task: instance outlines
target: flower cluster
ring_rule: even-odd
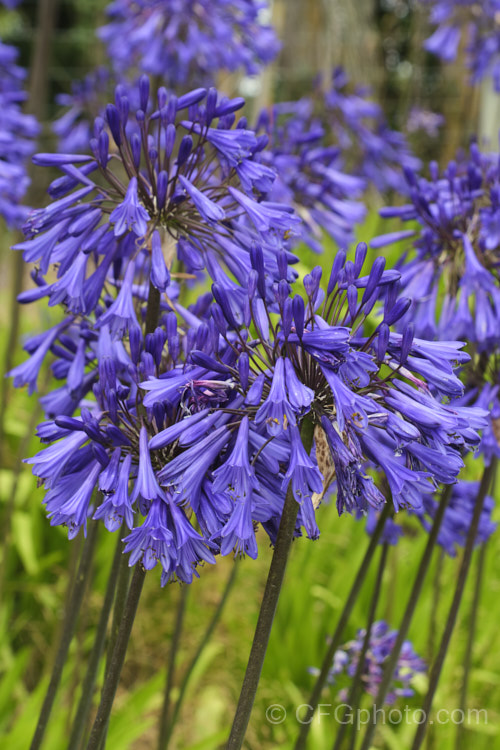
[[[454,484],[449,502],[444,513],[437,539],[437,544],[451,557],[456,557],[457,548],[464,547],[472,518],[479,488],[479,482],[462,480]],[[498,523],[492,521],[492,513],[495,506],[492,496],[487,495],[480,519],[476,539],[476,545],[486,542],[495,531]],[[424,496],[422,508],[410,511],[410,515],[415,515],[425,530],[429,531],[438,506],[438,501],[430,496]],[[405,528],[397,517],[386,521],[379,543],[395,545],[405,533]],[[372,534],[375,528],[377,517],[377,513],[373,511],[368,513],[366,528],[367,533]]]
[[[27,215],[28,209],[20,204],[29,185],[29,179],[26,172],[26,161],[35,149],[35,140],[39,132],[38,124],[33,116],[24,114],[21,110],[21,105],[25,98],[23,86],[27,71],[15,64],[19,53],[15,48],[0,42],[0,106],[2,114],[0,126],[0,214],[10,228],[19,228],[23,223]]]
[[[436,163],[430,163],[428,179],[410,170],[405,170],[411,202],[406,205],[383,208],[379,213],[385,218],[396,217],[405,222],[417,222],[417,228],[382,235],[371,242],[372,248],[380,248],[397,241],[411,240],[411,254],[403,259],[400,264],[402,288],[414,301],[402,323],[412,321],[417,335],[430,339],[449,337],[466,340],[474,344],[479,352],[491,351],[500,345],[500,289],[498,271],[500,240],[500,188],[497,159],[484,154],[473,144],[467,159],[450,163],[441,174]],[[437,305],[442,291],[444,297],[442,305]]]
[[[107,68],[99,67],[90,73],[81,81],[73,81],[70,92],[57,95],[56,101],[65,111],[53,122],[52,129],[58,139],[58,150],[62,153],[78,153],[85,152],[93,135],[92,124],[96,116],[101,115],[100,102],[106,102],[111,77]],[[129,93],[134,93],[134,89]]]
[[[403,133],[390,129],[380,105],[369,98],[369,92],[365,87],[351,88],[346,73],[340,68],[335,68],[329,86],[324,86],[320,78],[316,94],[324,123],[331,133],[331,139],[340,147],[346,169],[351,173],[363,177],[380,192],[393,191],[404,192],[406,187],[402,169],[418,169],[421,161],[413,155]]]
[[[406,169],[411,204],[381,209],[384,218],[397,218],[417,224],[417,228],[393,232],[372,240],[372,247],[379,248],[398,241],[410,242],[411,250],[403,255],[399,263],[402,288],[412,299],[412,304],[398,324],[401,330],[411,322],[417,335],[430,339],[455,338],[466,340],[473,360],[462,374],[465,390],[464,402],[489,411],[488,423],[484,430],[480,451],[488,465],[494,456],[500,457],[499,415],[500,363],[498,352],[500,341],[500,279],[499,275],[500,247],[500,186],[497,157],[481,153],[476,144],[472,144],[468,155],[450,163],[441,174],[436,163],[429,164],[430,180]],[[469,497],[470,484],[456,490],[464,497]],[[453,528],[448,538],[456,540],[457,529]],[[442,545],[452,550],[453,544],[444,541]],[[489,510],[485,515],[485,524],[489,516]]]
[[[390,326],[407,308],[409,301],[397,297],[397,273],[386,271],[380,258],[366,277],[361,275],[367,245],[358,246],[354,264],[338,253],[325,294],[320,287],[319,268],[303,279],[307,302],[298,294],[291,296],[286,252],[277,254],[281,280],[273,286],[274,301],[270,302],[262,250],[254,247],[244,303],[235,308],[225,286],[213,283],[213,298],[200,300],[186,311],[182,325],[164,302],[157,313],[158,326],[148,330],[150,299],[145,326],[129,325],[129,338],[114,338],[112,308],[98,307],[95,326],[74,314],[31,342],[32,358],[21,367],[26,381],[49,350],[56,358],[52,370],[65,384],[42,400],[50,419],[39,427],[39,438],[52,444],[32,459],[33,470],[48,489],[45,500],[52,523],[66,525],[72,538],[92,514],[113,531],[125,523],[131,530],[125,541],[131,564],[141,561],[148,569],[161,562],[163,583],[174,578],[189,582],[198,564],[234,550],[257,556],[256,527],[260,523],[274,543],[288,485],[299,505],[296,533],[303,527],[311,539],[319,535],[315,512],[329,483],[336,474],[339,512],[381,507],[386,500],[365,468],[368,460],[385,474],[395,507],[419,507],[438,482],[452,482],[462,465],[460,453],[480,440],[474,429],[483,425],[483,411],[443,404],[439,394],[451,398],[461,393],[461,384],[453,374],[452,364],[467,360],[456,343],[431,344],[414,338],[410,327],[403,335],[390,332]],[[362,326],[383,289],[386,294],[383,322],[368,335]],[[315,446],[310,455],[300,438],[302,429],[314,430]]]
[[[380,508],[386,500],[365,468],[368,460],[386,476],[395,507],[422,507],[422,496],[433,492],[437,482],[452,483],[462,466],[460,452],[480,442],[475,430],[485,424],[484,410],[444,404],[442,399],[456,399],[462,392],[462,385],[453,372],[453,367],[468,360],[457,342],[427,342],[414,337],[411,325],[402,334],[392,333],[389,327],[405,313],[411,301],[398,297],[398,274],[384,269],[384,260],[378,258],[367,276],[361,275],[367,245],[359,244],[354,262],[348,261],[341,250],[335,259],[325,293],[320,287],[321,269],[317,268],[304,278],[305,303],[300,295],[290,296],[290,287],[284,276],[274,290],[279,316],[277,320],[265,299],[265,285],[261,256],[253,255],[243,326],[235,320],[227,294],[219,285],[213,285],[217,303],[212,310],[222,335],[235,328],[239,339],[230,344],[237,361],[235,367],[250,418],[258,425],[264,425],[270,440],[288,437],[292,449],[285,479],[291,479],[295,494],[308,516],[308,535],[317,535],[313,506],[319,503],[328,483],[336,476],[338,513]],[[301,450],[298,428],[306,413],[315,427],[316,463]],[[373,330],[364,332],[364,324],[381,293],[385,294],[383,321]],[[282,274],[286,271],[286,258],[282,258]]]
[[[261,113],[256,126],[256,132],[265,132],[269,138],[269,147],[261,153],[261,162],[276,169],[278,177],[274,182],[269,196],[271,200],[293,205],[303,221],[301,239],[318,252],[322,252],[323,230],[340,246],[345,247],[354,240],[354,225],[363,221],[366,211],[364,204],[358,200],[366,188],[366,181],[362,178],[343,172],[341,149],[337,146],[328,144],[325,127],[315,115],[312,100],[304,99],[297,102],[291,102],[275,105],[270,112],[266,110]]]
[[[116,71],[122,74],[127,73],[135,66],[142,72],[161,76],[171,87],[195,82],[204,85],[213,83],[215,74],[221,70],[233,71],[240,69],[252,75],[275,57],[280,47],[272,28],[262,20],[268,5],[260,0],[115,0],[108,7],[109,24],[99,29],[98,34],[107,46],[109,56]]]
[[[177,98],[160,87],[154,109],[150,98],[148,77],[141,77],[136,94],[140,106],[133,112],[125,87],[117,86],[114,103],[106,106],[105,119],[97,116],[90,145],[93,154],[37,154],[33,160],[40,166],[58,167],[64,175],[52,182],[48,190],[54,202],[31,213],[24,230],[27,239],[15,246],[29,263],[38,263],[37,288],[21,298],[28,302],[48,295],[50,305],[64,304],[71,313],[89,314],[112,283],[120,291],[115,301],[105,297],[106,310],[98,324],[109,323],[114,334],[119,335],[138,324],[131,299],[136,295],[146,300],[148,279],[154,287],[164,293],[169,285],[171,265],[182,263],[184,273],[195,274],[206,268],[212,279],[231,291],[235,309],[245,294],[250,254],[258,246],[262,251],[267,287],[278,277],[277,256],[287,245],[300,222],[290,207],[259,199],[259,190],[268,191],[276,174],[254,157],[266,143],[245,127],[243,117],[235,126],[235,113],[244,105],[244,100],[220,98],[214,89],[197,89]],[[58,265],[57,280],[49,284],[45,278],[50,264]]]
[[[231,415],[238,405],[238,395],[229,389],[220,375],[186,364],[186,350],[194,345],[210,347],[213,331],[209,325],[199,323],[198,328],[178,329],[175,315],[171,312],[163,315],[157,328],[145,337],[137,327],[131,332],[128,344],[113,339],[106,325],[96,334],[77,326],[66,326],[53,353],[58,354],[55,369],[75,397],[91,392],[93,399],[80,400],[80,417],[63,413],[61,398],[57,402],[59,416],[40,425],[38,431],[40,439],[53,444],[28,461],[47,489],[45,501],[52,525],[66,525],[70,539],[86,526],[88,517],[102,520],[109,532],[128,527],[125,552],[130,553],[130,565],[139,561],[149,570],[159,562],[162,568],[162,584],[174,578],[189,582],[201,561],[214,562],[214,552],[220,552],[223,520],[231,513],[230,497],[214,495],[207,469],[214,468],[221,454],[230,459],[231,449],[245,437],[244,426]],[[148,377],[158,376],[164,387],[161,403],[150,404]],[[167,469],[177,478],[175,484],[162,481]],[[194,511],[201,533],[196,531],[190,519]],[[66,398],[69,414],[74,405]]]
[[[393,650],[398,634],[398,630],[390,630],[389,625],[384,621],[376,621],[370,629],[368,648],[361,674],[361,681],[364,691],[372,696],[376,696],[382,677],[385,663]],[[404,640],[393,675],[390,688],[385,699],[386,704],[393,704],[398,697],[410,697],[415,694],[411,684],[416,675],[427,671],[426,663],[415,651],[412,644],[409,640]],[[366,634],[366,629],[359,629],[354,640],[345,643],[335,654],[333,662],[328,679],[330,684],[336,684],[343,674],[353,678],[356,673]],[[348,690],[344,689],[339,692],[337,699],[344,702],[347,698]]]
[[[462,34],[465,30],[467,41],[466,52],[468,66],[471,72],[471,80],[474,84],[490,74],[493,78],[495,90],[500,92],[500,25],[499,20],[500,4],[499,0],[484,0],[480,3],[475,0],[421,0],[423,4],[431,6],[431,22],[438,25],[433,34],[424,42],[424,48],[441,58],[444,62],[450,62],[456,59]]]

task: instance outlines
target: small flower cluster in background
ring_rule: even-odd
[[[189,84],[207,85],[214,82],[214,76],[221,71],[243,70],[248,74],[254,74],[275,58],[280,46],[273,29],[264,21],[268,4],[260,0],[115,0],[107,8],[109,22],[98,30],[98,35],[105,43],[115,71],[121,74],[130,74],[134,67],[140,72],[161,76],[168,87]]]
[[[429,166],[429,179],[406,169],[411,203],[381,209],[380,214],[385,219],[399,218],[403,222],[417,222],[417,228],[392,232],[375,238],[370,245],[375,249],[396,242],[402,242],[408,248],[398,263],[403,291],[412,299],[412,304],[398,325],[413,324],[416,334],[428,339],[454,338],[466,341],[473,360],[463,374],[466,391],[464,403],[474,403],[490,412],[490,419],[482,440],[482,450],[488,463],[493,455],[500,456],[498,433],[500,366],[498,351],[500,340],[500,279],[499,275],[500,243],[500,187],[497,156],[482,153],[476,144],[472,144],[468,155],[462,154],[441,172],[434,161]]]
[[[26,162],[36,149],[36,141],[40,128],[34,117],[23,113],[22,108],[26,95],[23,89],[27,72],[17,64],[18,52],[15,47],[0,42],[0,107],[1,115],[0,138],[0,213],[9,228],[20,228],[26,219],[29,209],[21,204],[29,185],[29,179],[26,170]]]
[[[424,45],[426,50],[436,55],[446,62],[453,62],[457,57],[461,40],[465,36],[466,61],[471,74],[471,82],[476,83],[488,76],[492,76],[496,92],[500,90],[500,24],[499,20],[500,4],[499,0],[483,0],[479,3],[475,0],[421,0],[422,5],[430,6],[430,22],[438,26],[433,34],[425,40]]]
[[[392,630],[386,622],[382,620],[374,622],[370,630],[368,644],[361,673],[361,684],[364,692],[375,696],[382,678],[384,666],[394,647],[398,631]],[[426,663],[415,651],[411,642],[407,639],[403,644],[385,701],[389,705],[394,704],[399,697],[410,697],[415,694],[411,684],[417,674],[425,673],[427,669]],[[366,636],[366,629],[359,629],[354,639],[344,644],[335,653],[331,670],[328,675],[328,683],[333,686],[345,675],[352,679],[356,673]],[[341,689],[335,698],[342,703],[347,699],[349,689]],[[317,670],[313,668],[309,672],[316,674]]]
[[[453,486],[449,503],[446,508],[437,538],[437,544],[451,557],[456,557],[457,549],[464,546],[466,538],[470,525],[479,488],[479,483],[462,479]],[[476,540],[476,546],[485,543],[496,530],[498,524],[492,520],[492,515],[495,505],[493,497],[487,496],[481,515]],[[425,495],[421,509],[411,509],[409,516],[416,516],[424,529],[429,532],[438,506],[438,501],[430,495]],[[387,519],[380,539],[380,544],[395,545],[405,534],[406,516],[401,524],[401,518]],[[369,510],[366,519],[366,532],[371,535],[375,530],[377,519],[377,513],[373,510]],[[413,525],[409,531],[414,532]]]

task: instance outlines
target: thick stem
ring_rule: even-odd
[[[37,750],[41,747],[65,663],[83,598],[92,564],[98,525],[94,522],[90,522],[87,537],[84,544],[76,579],[73,584],[63,622],[61,637],[47,691],[32,741],[29,750]]]
[[[87,669],[81,690],[81,695],[70,736],[69,748],[79,748],[88,719],[92,703],[92,698],[99,664],[104,647],[109,616],[115,593],[122,554],[121,528],[117,542],[100,615],[93,646],[88,661]]]
[[[407,635],[411,621],[417,605],[421,591],[432,556],[445,511],[448,506],[451,497],[453,485],[448,485],[444,491],[435,516],[419,566],[393,649],[386,663],[377,695],[374,701],[375,707],[382,707],[384,703],[396,667],[400,652]],[[374,721],[369,724],[360,750],[369,750],[372,745],[372,739],[377,725],[378,713],[376,711]]]
[[[150,280],[145,323],[145,334],[153,333],[157,327],[160,313],[161,296],[159,291]]]
[[[120,563],[117,587],[113,610],[113,614],[111,626],[110,635],[107,651],[106,659],[105,676],[108,673],[110,664],[123,614],[126,604],[129,589],[131,569],[128,564],[128,558],[123,554],[120,559]]]
[[[442,576],[445,553],[441,548],[438,558],[433,582],[432,605],[429,627],[428,644],[427,651],[429,660],[432,660],[435,651],[439,603],[441,599]]]
[[[128,564],[128,558],[124,553],[121,558],[115,600],[113,610],[113,614],[109,640],[106,656],[105,679],[108,675],[112,656],[115,647],[119,629],[126,603],[129,589],[130,577],[131,570]],[[103,733],[101,743],[100,750],[104,750],[107,734],[107,726]]]
[[[455,625],[469,570],[485,499],[493,479],[497,460],[493,458],[489,466],[485,468],[476,500],[474,511],[468,533],[453,599],[437,656],[432,667],[428,690],[422,707],[424,720],[418,727],[411,750],[418,750],[425,736],[426,728],[434,696]]]
[[[481,546],[479,551],[473,600],[468,627],[468,632],[466,648],[464,659],[464,669],[460,694],[460,698],[459,707],[462,711],[464,716],[467,708],[468,688],[470,672],[472,663],[473,649],[477,624],[478,613],[481,595],[487,544],[485,541]],[[466,724],[463,722],[457,725],[457,729],[455,745],[455,750],[464,750],[465,746]]]
[[[220,600],[210,622],[198,647],[183,677],[179,690],[179,694],[172,713],[172,716],[168,724],[164,745],[160,746],[159,750],[166,750],[177,721],[191,675],[219,620],[230,592],[236,579],[236,575],[238,568],[238,564],[235,560],[231,567],[231,572]]]
[[[363,671],[365,666],[365,659],[369,647],[372,627],[375,619],[376,610],[380,594],[387,559],[388,545],[384,543],[381,550],[380,559],[373,594],[371,599],[365,635],[355,674],[353,678],[347,699],[345,709],[336,738],[333,745],[333,750],[339,750],[348,725],[348,714],[354,707],[361,692]],[[351,750],[354,750],[356,734],[353,728],[350,746]]]
[[[351,588],[323,661],[320,672],[314,686],[307,705],[307,712],[301,724],[301,728],[295,746],[295,750],[304,750],[314,714],[317,707],[331,667],[334,655],[340,645],[343,632],[359,594],[384,528],[386,521],[392,510],[390,503],[386,503],[382,512],[379,517],[375,530],[371,537],[366,551]]]
[[[171,699],[171,692],[173,687],[175,672],[175,663],[178,649],[181,637],[189,589],[189,585],[182,585],[180,592],[180,596],[172,641],[170,647],[169,659],[167,669],[164,698],[160,720],[158,744],[159,750],[166,746],[168,727],[168,719],[170,711]]]
[[[249,658],[241,691],[226,750],[239,750],[243,743],[255,698],[280,593],[295,530],[299,506],[293,494],[291,481],[286,496],[269,572]],[[307,418],[302,425],[301,436],[304,447],[309,455],[312,446],[313,438],[313,425]]]
[[[97,750],[101,745],[102,739],[106,730],[123,665],[130,636],[145,578],[145,572],[140,563],[136,563],[134,572],[130,586],[127,601],[119,629],[115,647],[112,655],[108,673],[103,686],[100,703],[87,746],[87,750]]]

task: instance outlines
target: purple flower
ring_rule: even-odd
[[[56,167],[63,175],[52,182],[48,190],[53,200],[46,208],[32,212],[24,228],[26,240],[16,245],[27,261],[41,264],[36,279],[39,289],[24,295],[24,302],[47,295],[51,304],[65,304],[71,312],[89,314],[101,303],[110,306],[105,290],[120,288],[119,315],[125,322],[138,318],[148,292],[147,278],[171,300],[176,298],[179,286],[169,276],[172,265],[178,257],[188,273],[198,274],[204,267],[216,283],[235,288],[234,277],[244,289],[248,279],[249,256],[255,247],[261,248],[267,289],[279,276],[276,259],[279,252],[287,252],[290,235],[301,222],[289,206],[262,201],[254,189],[264,169],[258,162],[259,141],[252,131],[235,126],[235,112],[245,104],[242,99],[229,100],[218,95],[215,89],[196,89],[178,98],[160,86],[154,104],[149,97],[149,80],[144,75],[136,87],[116,86],[114,104],[107,104],[103,116],[96,117],[89,144],[92,155],[38,153],[33,159],[40,167]],[[48,284],[43,278],[53,263],[58,267],[58,281]],[[134,267],[134,277],[121,281],[123,270]],[[234,305],[242,307],[242,291],[233,294]],[[124,329],[120,322],[111,326],[116,336]],[[266,169],[266,181],[274,179],[274,171]],[[245,174],[245,182],[239,180],[238,170]],[[297,259],[286,253],[289,264]],[[106,323],[112,318],[105,312]]]
[[[272,379],[267,397],[260,407],[255,415],[255,420],[256,424],[265,422],[268,432],[272,437],[280,434],[282,430],[287,428],[288,424],[296,425],[296,414],[290,403],[286,389],[285,378],[285,359],[279,358],[276,362]]]
[[[132,177],[128,186],[123,202],[118,205],[110,214],[109,221],[114,224],[114,232],[115,236],[119,237],[129,230],[133,232],[138,237],[143,237],[146,233],[150,217],[146,209],[139,203],[137,191],[137,177]]]
[[[243,502],[251,502],[252,490],[259,486],[255,473],[249,462],[248,453],[248,444],[249,426],[248,417],[245,416],[241,422],[234,447],[232,452],[223,465],[217,468],[214,473],[213,493],[226,493],[234,503]]]
[[[138,327],[138,324],[135,310],[132,287],[135,271],[135,265],[132,260],[128,266],[118,295],[110,306],[97,322],[97,326],[109,325],[114,335],[118,337],[122,335],[124,331],[129,330],[133,327]]]
[[[49,490],[44,499],[48,515],[51,520],[51,525],[65,525],[68,529],[68,538],[72,540],[77,534],[82,526],[86,534],[87,517],[89,513],[91,500],[101,467],[97,462],[93,461],[90,465],[79,471],[62,476],[57,484]]]
[[[315,511],[312,500],[312,495],[316,493],[320,494],[323,489],[323,477],[316,463],[307,454],[302,443],[299,429],[291,425],[289,429],[291,445],[289,464],[281,487],[286,489],[291,480],[293,494],[301,509],[302,522],[310,539],[317,539],[319,535],[319,530],[316,522]]]
[[[109,532],[113,532],[119,529],[124,521],[129,529],[133,529],[133,517],[132,500],[129,494],[129,484],[131,464],[131,455],[129,454],[123,460],[117,473],[116,482],[116,486],[104,493],[104,500],[95,512],[93,518],[97,520],[103,518],[105,526]],[[99,487],[102,489],[102,480]]]

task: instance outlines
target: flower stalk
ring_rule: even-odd
[[[275,546],[253,641],[240,696],[226,750],[239,750],[243,743],[255,698],[267,648],[294,534],[299,506],[293,495],[292,483],[290,483],[286,496]],[[302,423],[301,438],[305,450],[309,455],[313,442],[313,426],[307,417]]]
[[[348,723],[347,719],[349,710],[356,706],[360,696],[362,675],[365,667],[365,658],[369,647],[372,627],[375,620],[375,616],[381,590],[383,577],[386,565],[388,549],[388,544],[384,543],[381,550],[376,579],[370,604],[366,631],[355,674],[351,684],[342,720],[333,745],[333,750],[340,750],[347,727]],[[356,736],[353,730],[349,749],[354,750]]]
[[[90,574],[92,565],[98,527],[98,523],[90,523],[87,536],[84,543],[80,562],[75,580],[70,580],[71,592],[63,622],[61,637],[48,687],[33,738],[29,750],[39,750],[43,741],[66,660]]]
[[[122,557],[122,543],[121,538],[123,527],[119,534],[109,575],[104,600],[102,606],[93,646],[88,660],[87,671],[82,686],[81,695],[70,736],[69,747],[79,748],[86,727],[92,703],[92,698],[100,660],[103,652],[106,636],[108,621],[115,594]]]
[[[146,574],[144,568],[140,565],[136,565],[130,586],[126,604],[117,637],[108,672],[103,686],[99,708],[93,725],[87,746],[87,750],[100,750],[102,738],[106,730],[118,684],[125,659],[127,648]]]
[[[373,704],[380,707],[384,704],[399,656],[417,605],[425,578],[430,564],[445,511],[450,501],[452,492],[452,485],[448,485],[445,489],[439,503],[414,582],[393,649],[387,661],[377,695]],[[377,724],[377,714],[375,720],[368,725],[362,745],[360,750],[369,750]]]
[[[340,645],[343,632],[359,594],[378,544],[388,517],[391,512],[391,505],[387,502],[379,517],[377,524],[353,583],[338,622],[322,664],[321,669],[307,704],[307,713],[303,721],[300,732],[295,745],[295,750],[304,750],[312,720],[320,699],[322,691],[326,683],[334,655]]]
[[[451,606],[439,649],[431,671],[428,690],[422,707],[424,719],[417,729],[412,746],[412,750],[419,750],[425,737],[428,720],[434,696],[456,622],[460,605],[469,571],[478,530],[480,518],[488,491],[495,475],[496,459],[493,459],[489,465],[484,470],[477,497],[474,513],[468,534]]]

